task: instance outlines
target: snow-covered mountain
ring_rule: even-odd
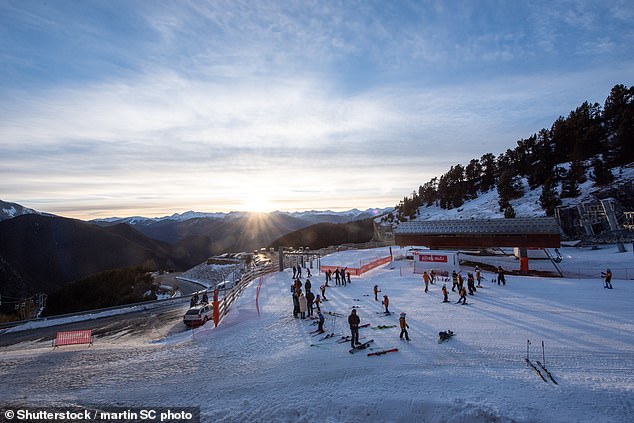
[[[16,203],[7,202],[0,200],[0,221],[13,218],[21,215],[28,214],[51,215],[51,214],[41,212],[28,208]]]
[[[303,220],[310,224],[327,222],[332,223],[343,223],[381,215],[392,210],[392,208],[370,208],[365,210],[361,210],[354,208],[346,211],[318,210],[295,212],[276,211],[269,213],[257,213],[260,215],[270,214],[276,216],[289,216]],[[125,217],[115,217],[91,220],[92,223],[103,224],[125,223],[132,225],[150,225],[160,222],[183,222],[193,219],[208,219],[212,220],[237,219],[249,216],[252,213],[236,211],[225,213],[218,212],[214,213],[192,211],[188,211],[183,213],[177,213],[167,216],[151,218],[141,216]]]

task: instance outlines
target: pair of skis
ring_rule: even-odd
[[[527,355],[525,359],[528,366],[532,368],[534,372],[538,375],[543,382],[548,382],[548,381],[542,372],[543,371],[553,383],[557,385],[558,383],[554,378],[549,370],[545,366],[544,343],[542,339],[542,359],[543,363],[538,360],[536,361],[537,365],[536,367],[530,359],[529,354],[529,348],[531,344],[530,340],[527,340]]]

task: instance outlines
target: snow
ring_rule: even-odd
[[[634,309],[631,305],[634,283],[630,280],[613,279],[614,290],[604,289],[600,279],[552,278],[509,276],[506,287],[491,283],[491,273],[485,273],[486,282],[466,306],[454,304],[458,296],[450,291],[451,304],[442,303],[439,283],[424,294],[421,276],[412,274],[412,261],[398,260],[353,279],[347,287],[329,287],[323,309],[347,314],[357,304],[362,323],[398,325],[398,313],[406,311],[411,342],[400,341],[398,329],[361,329],[361,337],[374,340],[373,348],[398,347],[399,352],[371,358],[365,352],[349,355],[350,345],[312,337],[310,321],[293,318],[290,292],[291,272],[277,273],[264,278],[260,292],[258,315],[255,305],[257,283],[251,283],[218,328],[206,327],[161,338],[152,332],[143,337],[124,333],[96,339],[92,347],[73,346],[52,350],[45,341],[0,349],[0,402],[4,404],[107,406],[200,406],[204,422],[508,422],[626,422],[634,415]],[[632,253],[615,254],[612,249],[582,250],[564,246],[561,256],[590,273],[609,266],[628,267]],[[525,363],[527,339],[531,339],[531,359],[541,361],[541,340],[545,343],[546,364],[559,384],[542,382]],[[389,298],[394,317],[377,314],[381,307],[371,295],[375,283]],[[347,335],[345,319],[327,320],[326,330]],[[457,334],[447,343],[437,344],[438,331],[451,329]],[[323,259],[344,266],[349,258],[347,251]],[[369,259],[385,251],[361,250],[354,254]],[[322,281],[323,274],[313,276],[313,283]]]

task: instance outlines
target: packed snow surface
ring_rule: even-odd
[[[160,406],[200,406],[204,422],[625,422],[634,417],[634,282],[615,278],[612,290],[604,289],[600,278],[579,279],[508,276],[506,287],[491,282],[492,274],[486,272],[483,287],[467,299],[468,305],[456,305],[457,295],[449,289],[451,303],[442,303],[439,282],[425,294],[421,276],[412,272],[412,261],[398,260],[353,279],[347,287],[328,287],[322,309],[348,315],[356,305],[363,325],[398,325],[399,312],[406,312],[411,342],[399,341],[399,329],[360,329],[361,340],[373,339],[372,349],[349,355],[350,344],[335,342],[349,331],[346,318],[327,315],[326,328],[336,338],[320,341],[321,336],[311,337],[312,321],[293,318],[290,290],[291,274],[289,270],[262,278],[257,312],[255,300],[259,279],[249,286],[217,329],[207,326],[160,339],[150,332],[144,337],[121,335],[97,338],[93,347],[73,346],[52,350],[46,341],[0,348],[0,402],[5,405]],[[542,340],[545,347],[545,363],[558,383],[543,382],[525,362],[529,338],[531,361],[542,361]],[[592,269],[596,273],[603,257],[615,267],[613,250],[584,251],[578,267],[593,253]],[[381,316],[382,305],[374,300],[371,288],[376,284],[390,299],[391,316]],[[437,343],[439,330],[453,329],[455,336],[447,342]],[[563,263],[576,258],[575,248],[562,248]],[[396,347],[398,352],[369,358],[366,353]],[[631,261],[631,251],[619,255],[625,268]],[[323,283],[323,275],[314,270],[313,286]],[[326,260],[337,264],[337,254]],[[340,266],[349,259],[343,254]]]

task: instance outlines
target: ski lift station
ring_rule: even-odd
[[[400,246],[424,246],[432,250],[446,250],[501,248],[515,248],[519,249],[520,271],[528,272],[528,249],[543,249],[548,256],[547,248],[560,248],[560,229],[555,219],[548,217],[533,218],[444,220],[428,221],[413,221],[401,223],[394,231],[395,243]]]

